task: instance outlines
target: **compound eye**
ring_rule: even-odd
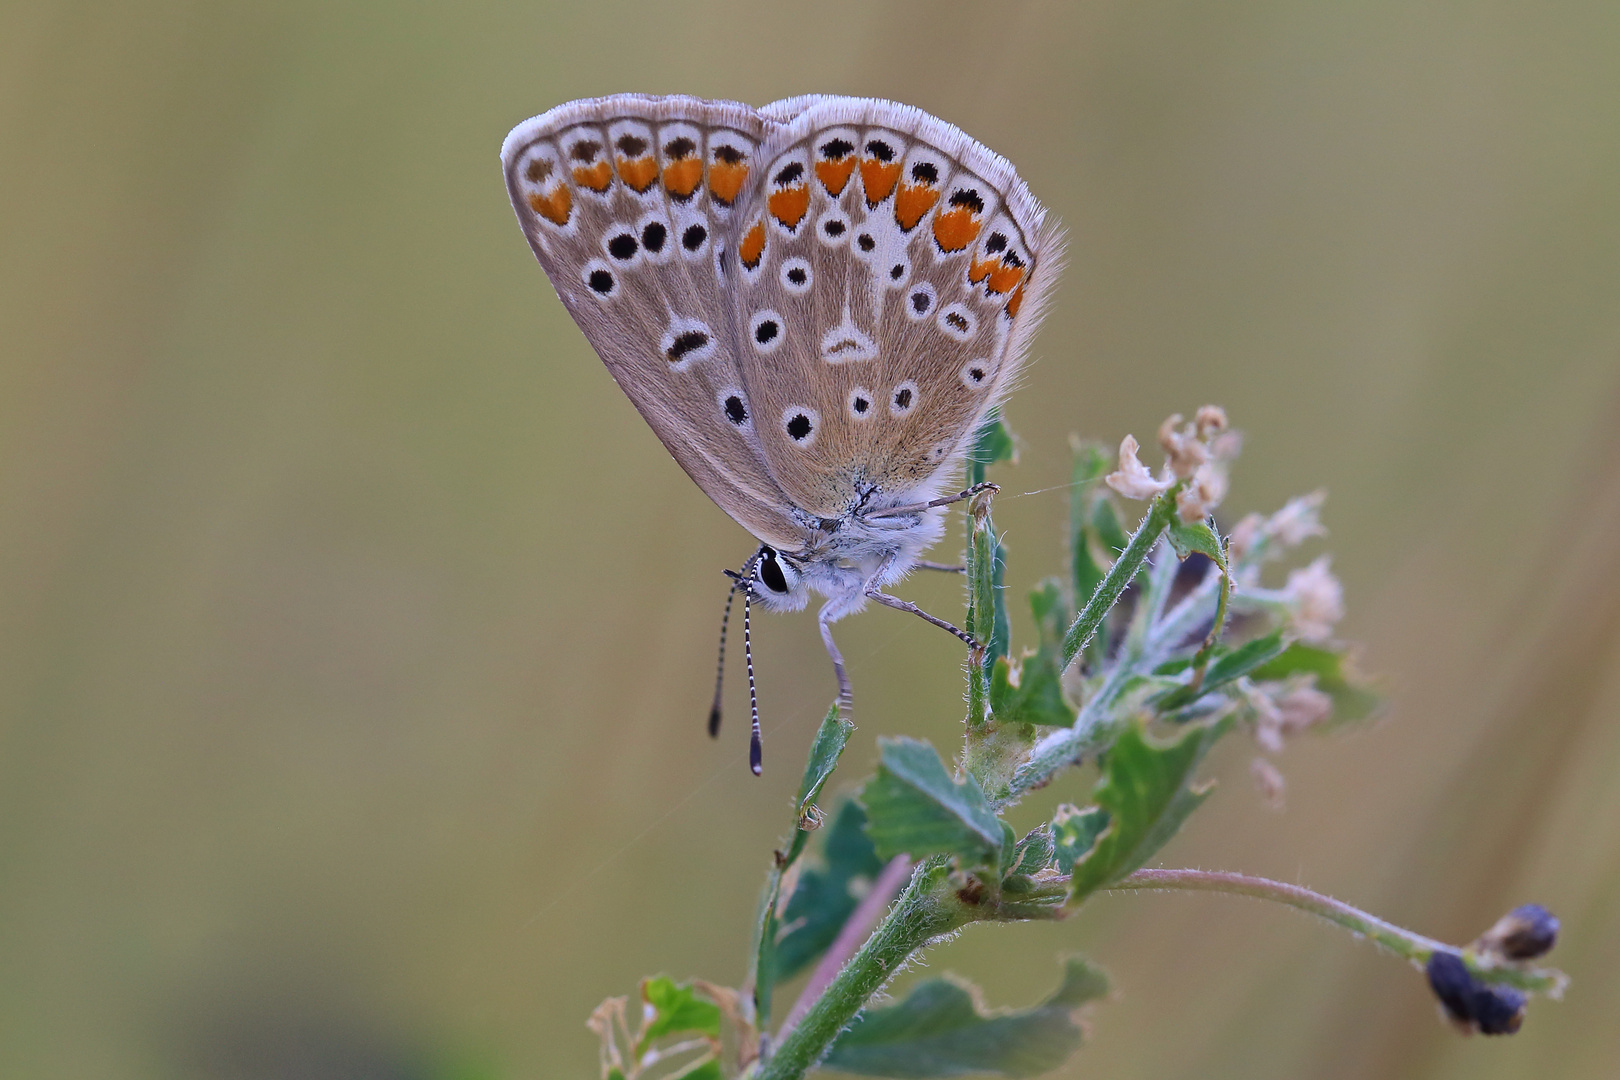
[[[780,594],[789,593],[789,586],[781,566],[773,549],[766,548],[762,550],[758,571],[759,580],[773,592]]]

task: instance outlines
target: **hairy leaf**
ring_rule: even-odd
[[[839,716],[838,707],[835,702],[820,726],[810,751],[796,806],[801,832],[811,823],[813,804],[835,768],[855,725]]]
[[[815,962],[824,953],[858,903],[857,891],[862,893],[884,867],[865,832],[866,813],[857,801],[847,798],[839,808],[831,825],[824,830],[823,853],[824,867],[805,866],[781,916],[784,930],[775,943],[774,975],[777,980],[788,980]]]
[[[867,783],[860,797],[868,816],[867,832],[882,860],[904,853],[916,858],[946,852],[959,858],[965,866],[996,867],[1000,862],[1003,837],[1001,825],[976,781],[970,776],[959,784],[950,775],[935,749],[926,742],[903,737],[879,740],[880,763],[877,775]]]
[[[1065,960],[1063,983],[1044,1003],[1025,1009],[990,1012],[982,1007],[976,987],[950,976],[916,984],[904,1000],[892,1006],[868,1010],[838,1038],[822,1064],[829,1068],[862,1075],[901,1078],[927,1078],[987,1074],[1018,1078],[1036,1076],[1059,1067],[1079,1047],[1084,1033],[1073,1015],[1079,1007],[1108,993],[1108,980],[1100,970],[1079,957]]]
[[[1220,538],[1206,522],[1184,523],[1178,518],[1173,518],[1168,530],[1169,539],[1178,556],[1183,559],[1196,552],[1207,556],[1219,566],[1224,566],[1225,562]]]
[[[1279,657],[1285,650],[1283,631],[1279,629],[1262,637],[1254,639],[1234,649],[1217,651],[1205,674],[1203,681],[1196,689],[1190,685],[1175,687],[1154,699],[1154,707],[1166,712],[1187,704],[1203,694],[1251,673]],[[1191,660],[1183,660],[1178,667],[1183,671]],[[1168,664],[1157,670],[1164,671]]]
[[[1056,810],[1051,826],[1054,845],[1053,864],[1061,873],[1070,874],[1076,861],[1090,851],[1098,836],[1107,826],[1110,820],[1108,812],[1098,805],[1082,809],[1069,804],[1061,804]]]
[[[1102,765],[1103,774],[1095,793],[1098,805],[1109,813],[1109,822],[1090,849],[1073,865],[1069,905],[1076,905],[1093,892],[1116,881],[1140,867],[1172,837],[1185,819],[1207,796],[1212,785],[1191,788],[1192,773],[1207,750],[1229,725],[1228,718],[1213,724],[1191,726],[1170,743],[1162,745],[1150,740],[1139,723],[1128,726],[1108,751]]]

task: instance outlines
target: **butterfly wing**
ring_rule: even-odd
[[[761,182],[738,207],[726,269],[733,277],[742,379],[755,408],[755,429],[773,477],[795,504],[820,517],[839,517],[857,507],[893,505],[934,494],[953,475],[985,413],[1009,392],[1061,262],[1062,236],[1007,162],[953,127],[915,108],[871,99],[813,97],[791,99],[760,110],[784,121],[760,146]]]
[[[744,105],[684,97],[616,96],[568,103],[519,125],[506,139],[501,155],[510,196],[524,233],[563,303],[628,397],[682,468],[720,507],[754,535],[781,548],[796,549],[806,532],[764,462],[753,409],[735,358],[733,316],[718,255],[737,206],[757,177],[758,144],[779,124]]]

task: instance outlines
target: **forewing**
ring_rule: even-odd
[[[783,548],[797,548],[805,535],[786,496],[765,465],[752,404],[736,361],[732,303],[727,299],[719,254],[738,205],[758,178],[758,144],[778,123],[741,104],[678,97],[618,96],[568,103],[517,126],[507,138],[501,153],[509,192],[524,233],[562,301],[631,401],[683,469],[717,504],[754,535]]]
[[[774,479],[797,505],[817,515],[834,518],[859,507],[893,505],[934,492],[953,474],[984,414],[1010,390],[1061,261],[1061,237],[1008,162],[953,127],[914,108],[876,99],[796,98],[761,110],[786,120],[761,146],[762,182],[739,206],[725,260],[743,339],[738,348],[744,385],[754,405],[756,431]]]

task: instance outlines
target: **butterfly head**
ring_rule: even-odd
[[[798,562],[769,545],[762,545],[745,564],[739,574],[733,575],[741,588],[747,590],[750,599],[773,611],[796,611],[805,608],[809,597],[808,585]]]

